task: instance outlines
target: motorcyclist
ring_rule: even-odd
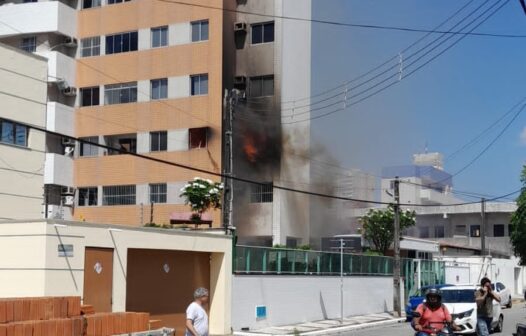
[[[441,292],[435,288],[430,288],[426,294],[426,301],[418,306],[416,310],[417,313],[413,321],[414,328],[417,332],[415,336],[424,336],[435,335],[447,325],[445,324],[450,324],[452,329],[458,331],[461,329],[452,322],[452,318],[446,306],[441,303],[442,299]]]

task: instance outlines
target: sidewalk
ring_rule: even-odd
[[[354,330],[362,329],[399,323],[405,321],[405,318],[396,318],[387,313],[383,313],[379,314],[374,314],[359,316],[345,318],[342,325],[338,319],[326,320],[276,327],[272,327],[251,331],[244,331],[234,332],[234,335],[239,336],[245,336],[292,335],[310,336],[336,334],[347,332]]]

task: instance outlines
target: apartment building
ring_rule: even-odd
[[[5,220],[31,218],[41,218],[44,200],[44,170],[45,148],[45,134],[29,128],[25,125],[33,125],[39,127],[45,127],[46,110],[47,64],[46,59],[0,43],[0,107],[0,172],[0,199],[2,206],[0,210],[0,220]]]

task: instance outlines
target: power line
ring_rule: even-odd
[[[12,197],[17,197],[24,198],[35,199],[42,200],[43,198],[44,197],[40,197],[28,195],[18,194],[12,193],[0,192],[0,196],[1,195]]]
[[[28,128],[48,134],[69,139],[94,146],[102,148],[122,154],[127,154],[139,158],[184,169],[189,170],[227,179],[231,179],[240,182],[259,185],[268,185],[264,182],[257,181],[244,178],[230,176],[220,173],[179,163],[169,161],[141,154],[129,152],[120,148],[117,148],[89,141],[57,132],[51,131],[44,128],[26,124]],[[385,205],[389,205],[392,203],[358,199],[308,191],[277,185],[273,185],[273,189],[275,189],[324,198],[352,201],[363,203]],[[399,204],[403,206],[414,207],[428,207],[433,205],[423,204]],[[446,206],[459,206],[471,204],[477,204],[481,201],[475,202],[466,202],[453,204],[449,204]],[[496,200],[510,195],[505,195],[488,200],[486,201]]]
[[[389,30],[418,33],[431,33],[442,34],[444,33],[452,35],[467,35],[489,37],[512,38],[526,38],[526,35],[514,34],[481,33],[474,33],[472,32],[466,33],[459,31],[446,31],[415,28],[406,27],[390,26],[367,24],[361,24],[341,22],[327,20],[313,19],[280,15],[275,15],[232,9],[198,4],[172,0],[156,0],[162,2],[176,4],[194,7],[198,7],[226,12],[250,15],[269,18],[289,20],[325,24],[344,27],[360,28],[384,30]]]

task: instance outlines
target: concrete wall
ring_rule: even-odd
[[[252,330],[267,327],[340,317],[340,277],[299,276],[257,276],[235,275],[233,279],[232,320],[232,326],[235,331],[247,327]],[[383,312],[392,310],[393,285],[391,277],[345,277],[344,282],[344,315],[349,316]],[[255,310],[258,305],[263,305],[267,307],[267,318],[262,320],[256,320]]]
[[[84,282],[84,252],[86,247],[114,248],[112,308],[115,312],[124,311],[126,307],[126,290],[128,249],[153,249],[179,251],[206,252],[211,253],[210,268],[210,291],[211,295],[210,316],[210,333],[215,334],[226,334],[230,332],[231,281],[231,239],[223,234],[219,235],[154,229],[135,229],[124,226],[110,226],[78,222],[56,221],[46,222],[0,222],[0,254],[10,258],[0,258],[0,297],[15,297],[69,295],[83,296]],[[58,244],[73,244],[73,255],[67,258],[58,256]]]
[[[41,218],[42,207],[45,137],[45,133],[29,130],[28,147],[24,147],[0,143],[0,219]],[[4,118],[45,128],[46,116],[47,63],[45,59],[31,55],[17,49],[0,45],[0,62],[5,69],[0,71],[0,91],[5,93],[0,96],[0,119]]]

